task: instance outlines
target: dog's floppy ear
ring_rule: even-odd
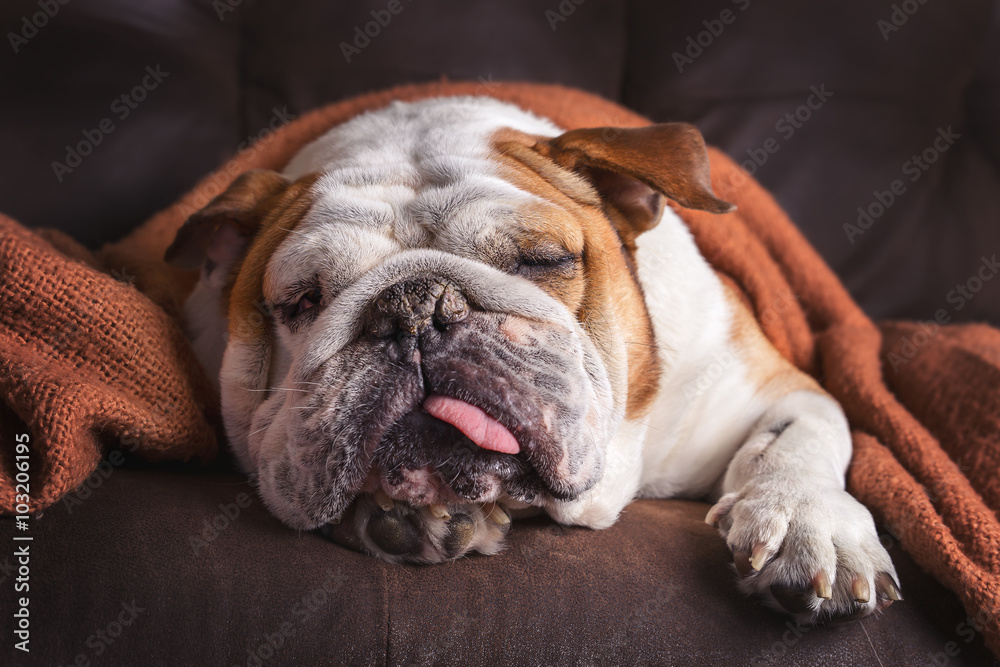
[[[539,141],[533,148],[560,166],[576,173],[588,180],[606,203],[618,209],[624,217],[628,229],[623,230],[630,241],[643,232],[653,227],[661,216],[664,195],[684,207],[716,213],[728,213],[736,207],[715,197],[711,187],[709,161],[706,146],[699,131],[692,125],[684,123],[667,123],[635,128],[618,128],[608,127],[570,130],[559,136]]]
[[[204,264],[209,275],[217,268],[228,269],[242,254],[248,242],[260,225],[262,214],[262,203],[283,192],[290,182],[276,172],[268,170],[253,170],[240,175],[226,190],[189,218],[180,229],[174,241],[164,254],[166,262],[175,267],[188,270],[198,269]]]

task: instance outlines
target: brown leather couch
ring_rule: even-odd
[[[0,9],[0,25],[8,43],[0,60],[0,209],[29,225],[60,227],[93,247],[118,237],[167,204],[262,132],[321,104],[392,84],[432,79],[533,80],[576,86],[616,100],[656,120],[691,121],[769,187],[873,317],[931,318],[943,307],[953,321],[986,320],[1000,325],[1000,279],[972,282],[985,258],[1000,254],[1000,8],[987,0],[809,3],[788,0],[716,0],[684,3],[590,0],[304,2],[263,0],[180,0],[128,4],[114,0],[7,0]],[[393,567],[279,525],[225,460],[210,468],[143,464],[109,447],[113,454],[84,487],[31,521],[31,654],[16,651],[9,613],[0,630],[1,662],[18,665],[568,664],[996,665],[953,595],[918,569],[886,530],[883,536],[899,568],[905,601],[861,622],[818,628],[799,627],[738,593],[726,545],[702,520],[708,505],[691,501],[644,501],[631,505],[616,527],[600,532],[566,528],[538,519],[516,524],[503,554],[430,567]],[[0,609],[11,609],[17,575],[12,546],[0,553]],[[2,543],[12,545],[13,521],[0,520]]]

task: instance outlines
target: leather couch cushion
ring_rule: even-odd
[[[642,501],[631,504],[615,527],[601,531],[563,527],[541,518],[514,523],[505,552],[493,557],[474,556],[436,566],[395,566],[346,550],[314,534],[291,531],[272,518],[241,476],[223,471],[196,470],[180,466],[137,469],[108,465],[80,492],[31,520],[31,576],[32,652],[6,664],[70,665],[80,653],[96,664],[258,665],[263,664],[433,664],[456,665],[685,664],[876,665],[923,664],[953,641],[960,652],[949,665],[987,664],[989,656],[953,596],[917,569],[897,545],[891,547],[906,600],[860,622],[817,628],[799,627],[737,591],[729,553],[722,539],[703,521],[708,505],[687,501]],[[1,608],[13,609],[11,575],[0,587]],[[9,545],[16,528],[11,518],[0,520],[0,540]],[[4,642],[4,655],[12,656],[11,642]]]

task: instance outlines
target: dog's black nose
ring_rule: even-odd
[[[432,327],[442,331],[451,325],[465,320],[469,313],[469,305],[461,290],[447,279],[434,277],[419,277],[397,283],[385,290],[376,300],[369,316],[368,331],[377,337],[402,336],[415,337]]]

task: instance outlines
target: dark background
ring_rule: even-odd
[[[386,86],[441,78],[556,82],[596,92],[660,121],[687,120],[740,162],[748,162],[873,317],[930,319],[944,307],[951,321],[984,320],[1000,323],[1000,280],[991,280],[961,306],[953,290],[976,276],[984,258],[1000,252],[1000,13],[990,0],[801,2],[797,0],[717,0],[680,3],[645,0],[479,1],[399,0],[390,15],[387,0],[356,2],[160,0],[151,3],[116,0],[7,0],[0,9],[4,44],[0,45],[0,210],[29,225],[63,228],[91,247],[117,238],[180,195],[265,128],[329,102]],[[910,157],[932,147],[940,127],[961,135],[914,183],[903,169]],[[115,128],[70,172],[57,177],[52,168],[107,117]],[[142,83],[148,65],[169,74],[123,120],[120,97]],[[843,225],[857,225],[859,208],[876,205],[876,190],[895,200],[853,243]],[[781,120],[806,103],[813,85],[833,94],[797,128]],[[366,42],[358,36],[373,19],[372,12],[391,19]],[[906,188],[902,195],[889,195],[897,178]],[[678,67],[676,54],[695,55]],[[343,42],[358,50],[345,57]]]
[[[4,0],[0,10],[0,210],[29,225],[63,228],[92,248],[116,239],[176,198],[266,129],[331,101],[391,85],[447,78],[477,80],[485,88],[505,79],[555,82],[596,92],[660,121],[687,120],[741,163],[748,162],[873,317],[930,318],[942,308],[950,320],[1000,320],[1000,279],[982,268],[982,258],[1000,255],[1000,9],[989,0],[848,0],[831,4],[790,0],[627,1],[594,0],[484,1],[399,0],[401,9],[347,60],[344,50],[391,2],[323,2],[261,0]],[[760,664],[803,665],[996,664],[953,595],[921,570],[884,531],[907,600],[863,621],[801,632],[736,589],[725,544],[702,519],[709,506],[680,500],[633,503],[614,527],[594,533],[537,520],[519,525],[501,555],[426,568],[393,566],[331,545],[313,533],[292,534],[267,512],[241,475],[191,466],[143,466],[132,463],[94,480],[94,489],[33,517],[33,654],[14,652],[9,616],[0,637],[7,664],[248,664]],[[853,244],[844,230],[898,179],[905,189]],[[913,183],[903,165],[933,145],[941,127],[961,136]],[[190,544],[245,492],[253,502],[203,548]],[[12,548],[0,554],[0,612],[13,608]],[[96,145],[59,179],[52,167],[82,142]],[[833,94],[817,108],[801,110],[815,87]],[[980,291],[958,302],[956,288],[976,280]],[[1,520],[0,543],[10,545],[14,522]],[[110,645],[93,639],[110,628],[120,633]],[[146,81],[132,109],[121,99]],[[798,111],[810,117],[795,128],[785,117]]]

